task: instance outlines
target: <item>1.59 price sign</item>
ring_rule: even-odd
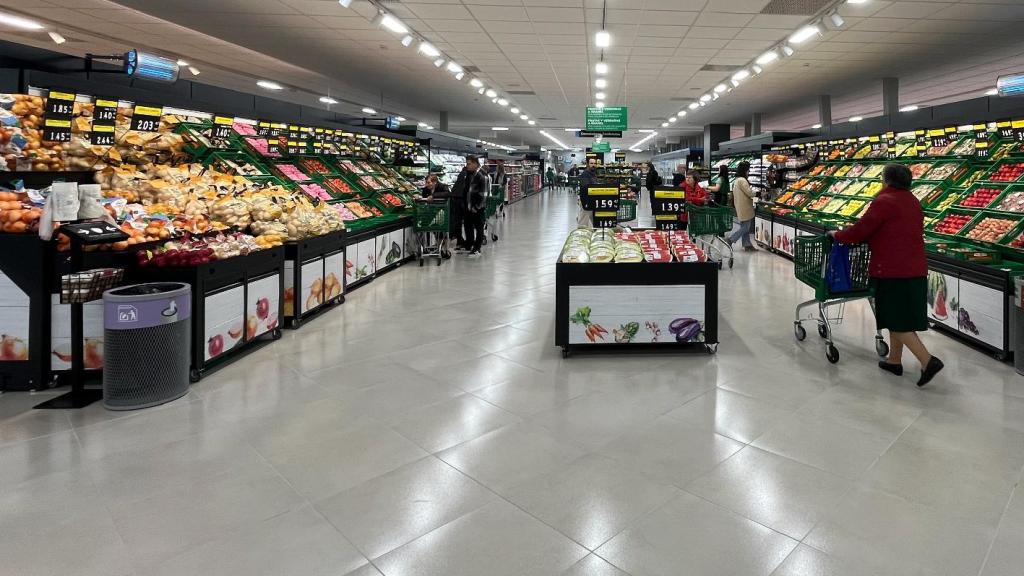
[[[588,187],[584,192],[582,200],[584,210],[594,210],[617,211],[619,207],[619,192],[617,187]]]

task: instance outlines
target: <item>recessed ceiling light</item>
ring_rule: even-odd
[[[986,96],[994,96],[998,95],[998,89],[994,88],[987,90],[985,93]]]
[[[485,93],[487,97],[491,98],[495,98],[497,96],[497,92],[496,91],[492,89],[488,89]]]
[[[270,90],[281,90],[284,88],[280,84],[267,80],[261,80],[256,83],[259,87]]]
[[[766,65],[778,59],[779,55],[775,50],[771,50],[766,52],[760,56],[756,59],[756,63],[762,65]]]
[[[698,108],[699,106],[700,105],[696,102],[694,102],[690,104],[689,103],[688,107],[690,110],[694,110]]]
[[[907,106],[902,107],[898,110],[901,112],[908,112],[915,111],[919,109],[919,106],[915,105],[909,105]]]
[[[711,100],[712,96],[709,94],[705,94],[700,97],[700,102],[706,103],[707,102]]]
[[[595,66],[595,72],[602,75],[608,73],[608,64],[604,62],[598,62]]]
[[[598,78],[595,82],[595,87],[598,88],[602,89],[606,87],[607,86],[607,82],[608,81],[603,78]]]
[[[537,123],[533,120],[529,120],[528,123],[531,126],[536,124]]]
[[[410,31],[403,23],[393,16],[389,14],[384,14],[381,18],[380,23],[382,26],[397,34],[406,34]]]
[[[714,92],[719,93],[724,92],[727,88],[728,87],[724,84],[719,84],[714,87]]]
[[[328,96],[324,96],[319,98],[319,102],[330,105],[339,104],[338,100],[332,98]]]
[[[510,129],[507,127],[492,127],[491,130],[494,131],[507,131]]]
[[[529,119],[528,115],[524,114],[522,114],[521,116],[520,114],[520,119],[525,121]]]
[[[668,122],[664,122],[660,125],[663,127],[668,127],[669,125],[669,123]]]
[[[785,44],[782,48],[783,53],[788,57],[788,56],[792,56],[795,52],[793,48]]]
[[[677,113],[677,116],[681,118],[686,116],[688,111],[682,110]]]
[[[741,69],[732,75],[732,80],[739,82],[749,77],[751,73],[745,69]]]
[[[505,107],[509,105],[509,101],[508,100],[503,98],[499,98],[497,101],[497,104],[503,107]]]
[[[407,47],[411,46],[414,41],[414,40],[413,36],[409,35],[407,35],[402,38],[401,43],[403,46]]]
[[[594,97],[598,100],[604,100],[606,96],[605,92],[597,92]]]
[[[822,126],[822,124],[818,123],[811,126],[812,129],[820,129]]]
[[[43,29],[43,25],[33,20],[12,14],[4,13],[0,13],[0,24],[17,28],[29,30],[39,30]]]
[[[595,46],[602,48],[609,47],[610,45],[611,37],[609,32],[605,30],[600,30],[595,35]]]
[[[796,31],[789,39],[789,42],[796,44],[800,44],[819,34],[820,30],[818,26],[812,24],[804,26]]]
[[[605,107],[605,103],[601,101],[599,101],[595,103],[595,107],[600,109]]]
[[[373,109],[369,107],[365,107],[361,109],[363,113],[371,115],[375,115],[377,112]]]
[[[483,85],[482,81],[477,78],[474,78],[470,80],[470,85],[475,88],[479,88],[483,86]]]
[[[520,109],[517,107],[513,107],[509,109],[512,114],[518,114],[520,113]]]
[[[851,122],[858,122],[863,120],[863,117],[861,116],[853,116],[849,118],[850,123]]]
[[[669,117],[668,120],[670,123],[674,123],[677,121],[677,117],[673,116],[674,117]]]

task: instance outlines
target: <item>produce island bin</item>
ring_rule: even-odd
[[[416,257],[416,241],[413,229],[413,217],[402,215],[387,223],[357,232],[348,231],[345,240],[345,280],[343,293],[347,294],[351,290],[368,282],[378,275],[394,268]]]
[[[290,328],[298,328],[303,321],[332,308],[344,301],[344,287],[346,260],[345,248],[347,232],[342,230],[285,244],[284,316]]]
[[[227,364],[252,351],[261,343],[280,338],[284,304],[283,294],[284,289],[285,251],[283,245],[245,255],[219,260],[193,267],[179,268],[149,266],[129,269],[129,280],[134,283],[151,282],[181,282],[189,285],[192,291],[191,354],[190,380],[196,382],[207,372]]]
[[[715,353],[718,343],[718,264],[713,262],[625,263],[566,263],[559,261],[556,265],[556,344],[563,349],[563,358],[576,351],[606,351],[625,352],[704,350]],[[598,328],[601,333],[589,338],[587,328]]]

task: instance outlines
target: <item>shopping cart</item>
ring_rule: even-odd
[[[443,258],[450,256],[448,245],[450,209],[448,200],[439,200],[435,201],[418,201],[413,204],[413,227],[417,240],[417,255],[420,266],[423,266],[426,258],[437,258],[437,263],[439,267]]]
[[[632,200],[620,199],[619,203],[619,207],[617,215],[617,220],[620,222],[629,222],[637,219],[637,200]]]
[[[491,241],[497,242],[499,238],[499,225],[504,218],[504,194],[502,190],[496,194],[492,193],[486,200],[485,211],[485,232],[484,243],[487,243],[487,236],[489,233]]]
[[[849,289],[839,292],[832,289],[827,279],[831,256],[832,241],[829,236],[798,236],[794,243],[794,263],[795,275],[798,280],[814,289],[816,298],[802,303],[796,307],[794,327],[794,335],[798,341],[802,341],[808,336],[801,322],[816,320],[819,335],[826,341],[826,357],[830,363],[838,363],[839,353],[832,339],[832,326],[842,324],[845,304],[858,299],[867,299],[874,316],[875,312],[873,292],[868,273],[870,251],[867,245],[855,245],[849,247],[849,261],[850,283]],[[876,353],[882,357],[888,356],[889,348],[880,331],[876,331],[875,342]],[[812,314],[802,318],[801,311],[816,305],[818,311],[817,318]],[[829,316],[829,309],[835,309],[835,316]]]
[[[730,233],[733,223],[733,214],[731,208],[715,206],[700,206],[687,203],[686,208],[688,219],[688,230],[690,235],[705,251],[709,259],[719,264],[719,270],[723,267],[727,255],[729,268],[734,267],[734,254],[731,244],[723,238]]]

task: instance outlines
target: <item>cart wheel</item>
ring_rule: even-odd
[[[731,270],[734,266],[734,258],[731,257],[729,260],[729,267]]]
[[[278,340],[282,337],[283,333],[281,328],[275,328],[272,332],[272,339],[274,340]]]
[[[879,338],[876,341],[876,352],[878,356],[884,358],[889,356],[890,349],[887,343],[883,339]]]
[[[420,267],[424,266],[425,260],[423,257],[420,257],[419,260],[419,265]]]
[[[797,322],[794,326],[794,335],[797,341],[804,341],[807,335],[806,331],[802,325]]]
[[[190,368],[189,373],[189,379],[190,383],[196,383],[200,381],[201,376],[199,371],[195,368]]]
[[[828,336],[828,331],[824,323],[818,323],[818,333],[821,338],[827,338]]]
[[[492,241],[496,242],[498,241],[498,237],[496,234],[492,234],[491,238],[492,240]]]
[[[709,355],[714,355],[717,353],[718,343],[714,343],[712,344],[706,344],[706,348]]]
[[[562,357],[563,359],[568,358],[569,354],[569,351],[567,347],[563,347],[562,350]]]
[[[839,352],[837,348],[833,345],[829,345],[826,351],[826,357],[829,362],[833,364],[838,363],[839,359]]]

